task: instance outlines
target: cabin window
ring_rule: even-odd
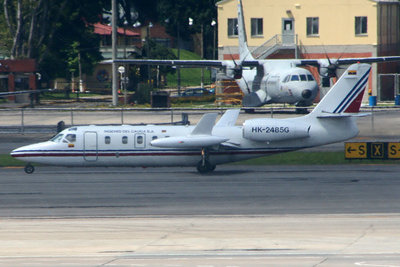
[[[291,81],[299,81],[299,76],[297,75],[292,75],[291,77]]]
[[[159,137],[156,136],[152,136],[152,140],[155,140]]]
[[[227,21],[228,27],[228,37],[234,37],[238,36],[238,22],[237,18],[228,18],[228,23]]]
[[[137,141],[136,139],[137,144],[143,144],[143,138],[144,140],[143,136],[137,136]]]
[[[303,81],[307,81],[307,78],[305,74],[300,74],[300,80]]]
[[[110,144],[111,142],[111,137],[109,136],[105,136],[105,144]]]
[[[355,34],[358,35],[366,35],[367,33],[367,17],[365,16],[361,16],[359,17],[355,17]]]
[[[66,134],[65,140],[70,143],[74,143],[76,140],[76,135],[74,134],[68,134],[67,136]]]
[[[51,139],[49,140],[55,142],[57,143],[60,142],[63,136],[63,134],[59,134],[57,135]]]
[[[263,18],[251,18],[251,36],[262,36],[263,34]]]
[[[319,35],[319,17],[308,17],[306,18],[307,28],[307,36],[315,36]]]
[[[128,137],[127,136],[123,136],[122,138],[122,142],[123,144],[127,144],[128,142]]]
[[[307,75],[308,81],[314,81],[314,77],[310,74]]]

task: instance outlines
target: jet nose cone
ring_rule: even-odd
[[[309,99],[312,95],[312,91],[308,89],[304,89],[306,90],[303,90],[301,94],[304,99]]]

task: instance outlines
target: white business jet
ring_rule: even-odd
[[[49,141],[30,145],[18,148],[10,152],[13,157],[29,163],[25,169],[26,173],[31,173],[35,170],[30,163],[50,164],[60,166],[127,166],[132,167],[185,166],[197,166],[197,170],[201,173],[212,172],[218,164],[237,161],[343,141],[355,137],[359,132],[354,118],[358,113],[371,68],[369,64],[352,64],[328,93],[309,115],[301,117],[283,119],[263,118],[246,120],[242,126],[235,125],[240,110],[228,110],[215,125],[216,113],[204,114],[196,126],[157,126],[153,125],[141,126],[122,125],[118,126],[82,126],[69,128],[61,132]]]
[[[299,107],[310,106],[317,95],[319,87],[311,72],[303,67],[308,66],[313,66],[317,67],[322,78],[337,77],[336,71],[340,68],[340,65],[348,65],[356,63],[368,63],[381,62],[400,61],[400,56],[383,57],[323,59],[255,59],[248,48],[245,27],[242,1],[238,0],[238,20],[239,60],[173,60],[139,59],[117,59],[113,61],[122,64],[147,65],[171,65],[185,67],[212,67],[224,70],[228,77],[236,79],[244,95],[242,103],[244,107],[257,107],[272,103],[285,103],[294,104]],[[104,62],[113,63],[112,59]]]

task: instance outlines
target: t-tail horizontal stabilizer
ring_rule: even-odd
[[[212,135],[212,130],[214,126],[218,113],[209,113],[204,115],[189,135],[185,136],[180,136],[164,138],[157,139],[152,141],[151,144],[152,146],[166,148],[199,148],[208,147],[220,144],[229,140],[228,138],[221,137]]]
[[[357,63],[350,66],[320,102],[314,109],[310,115],[320,117],[318,118],[329,117],[347,117],[352,116],[358,113],[360,108],[363,96],[368,80],[371,69],[370,64],[361,64]]]

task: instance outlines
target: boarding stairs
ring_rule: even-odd
[[[252,55],[257,59],[264,59],[280,51],[285,50],[294,50],[296,56],[297,54],[297,35],[295,34],[276,34],[261,45],[258,47],[252,50]]]

